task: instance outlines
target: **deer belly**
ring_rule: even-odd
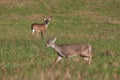
[[[78,55],[75,54],[67,53],[66,53],[64,53],[65,57],[70,58]]]

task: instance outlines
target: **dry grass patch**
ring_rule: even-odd
[[[30,20],[43,20],[43,15],[41,14],[32,14],[30,15],[29,15],[26,17]]]
[[[16,14],[9,14],[11,15],[7,16],[7,19],[13,19],[17,20],[21,18],[23,16]]]
[[[102,16],[101,13],[89,11],[78,11],[80,12],[76,12],[75,15],[83,15],[88,17],[96,22],[96,21],[99,22],[104,22],[116,24],[120,24],[120,20],[113,19],[112,17],[106,16]]]
[[[106,15],[107,16],[104,16],[100,13],[99,12],[95,12],[87,10],[88,11],[84,10],[80,10],[82,11],[71,12],[70,14],[60,14],[63,16],[78,16],[82,15],[88,17],[90,17],[88,18],[94,21],[94,22],[98,22],[103,23],[103,22],[115,24],[120,24],[120,20],[114,19],[113,18]]]
[[[27,7],[31,7],[31,5],[35,4],[35,2],[34,2],[31,0],[0,0],[0,5],[2,5],[6,6],[10,8],[13,8],[18,6],[19,7],[25,7],[23,8]],[[36,3],[37,4],[37,1]]]

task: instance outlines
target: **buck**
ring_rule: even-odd
[[[73,44],[67,44],[57,45],[55,42],[57,38],[56,36],[53,40],[48,40],[46,46],[48,47],[52,47],[58,54],[58,56],[56,60],[55,59],[55,63],[56,63],[62,60],[62,58],[66,57],[64,58],[70,58],[74,56],[79,56],[83,57],[85,61],[89,64],[91,63],[92,57],[91,48],[92,50],[91,45],[85,43]]]
[[[44,37],[45,31],[48,27],[49,23],[49,21],[50,21],[52,16],[48,17],[50,18],[45,18],[44,16],[44,23],[40,24],[36,23],[33,23],[31,26],[32,32],[32,36],[36,31],[36,33],[37,39],[39,34],[41,31],[41,36]]]

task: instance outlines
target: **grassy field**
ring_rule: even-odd
[[[120,0],[0,0],[0,80],[120,80]],[[53,70],[48,70],[49,66],[54,60],[57,56],[56,52],[50,48],[46,48],[45,45],[48,37],[52,38],[56,35],[58,38],[56,44],[75,43],[79,43],[83,42],[91,44],[93,48],[93,58],[92,62],[89,66],[84,62],[82,58],[78,57],[73,57],[75,58],[70,59],[70,63],[68,63],[68,59],[63,59],[60,64],[56,65]],[[32,23],[36,22],[37,23],[43,23],[43,20],[42,16],[52,16],[52,19],[48,28],[44,39],[39,35],[39,39],[31,38],[31,31],[30,27]]]

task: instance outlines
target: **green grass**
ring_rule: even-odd
[[[116,80],[120,79],[120,24],[120,0],[45,0],[47,1],[41,0],[1,0],[0,3],[0,80],[56,80]],[[46,48],[45,45],[48,37],[53,38],[54,36],[58,36],[57,44],[74,43],[86,42],[91,44],[93,48],[93,58],[92,62],[89,66],[84,62],[82,58],[77,57],[70,59],[70,63],[68,63],[68,59],[63,59],[60,64],[56,65],[53,70],[47,71],[50,65],[54,60],[57,56],[56,52],[50,48]],[[31,32],[30,28],[31,24],[35,22],[39,23],[43,22],[42,16],[49,16],[51,15],[53,16],[49,26],[46,32],[45,38],[43,39],[39,35],[39,39],[31,38]]]

